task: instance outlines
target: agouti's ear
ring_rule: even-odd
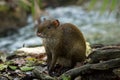
[[[43,18],[43,21],[46,21],[46,18]]]
[[[39,24],[41,24],[41,20],[39,19],[37,20],[35,20],[34,25],[34,29],[36,30],[37,29]]]
[[[59,20],[55,20],[51,23],[55,26],[58,27],[60,24]]]
[[[38,21],[38,25],[39,24],[41,23],[41,19],[36,20]]]

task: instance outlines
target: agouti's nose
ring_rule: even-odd
[[[43,34],[41,33],[37,33],[38,38],[39,37],[43,37]]]
[[[38,32],[37,35],[38,36],[40,37],[42,34]]]

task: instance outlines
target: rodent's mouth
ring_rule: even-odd
[[[45,35],[41,33],[37,33],[37,36],[43,38],[52,38],[49,36]]]
[[[37,33],[37,36],[42,38],[46,38],[45,37],[42,33]]]

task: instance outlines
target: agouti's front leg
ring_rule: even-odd
[[[51,63],[49,67],[49,72],[51,73],[52,72],[57,61],[57,56],[54,54],[52,54],[52,59]]]
[[[49,70],[52,59],[53,58],[49,55],[51,54],[47,54],[47,66],[48,70]]]
[[[50,65],[52,60],[52,56],[51,52],[47,49],[46,48],[47,60],[47,67],[49,72]]]

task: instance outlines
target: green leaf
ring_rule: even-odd
[[[15,70],[17,69],[17,66],[9,66],[10,69]]]
[[[35,5],[34,4],[34,0],[31,0],[32,5],[31,8],[32,15],[36,14],[35,13],[35,8],[34,10]]]
[[[5,64],[7,65],[14,64],[14,62],[10,60],[8,61],[6,61]]]
[[[40,9],[43,5],[42,4],[42,0],[38,0],[38,5],[39,3]]]
[[[30,10],[28,5],[26,5],[23,1],[19,1],[19,5],[24,9],[27,11],[29,11]]]
[[[34,69],[34,67],[22,66],[24,67],[20,67],[20,70],[23,71],[30,71]]]
[[[104,11],[105,12],[106,9],[109,2],[109,0],[102,0],[104,1],[101,9],[101,15]]]
[[[71,80],[70,76],[62,75],[62,80]]]
[[[114,8],[115,10],[115,7],[118,5],[116,5],[118,1],[119,0],[112,0],[110,8],[111,12]]]
[[[7,55],[3,53],[4,54],[1,54],[0,58],[4,63],[6,61]]]
[[[0,71],[1,71],[6,68],[8,67],[8,65],[2,64],[0,64]]]
[[[98,1],[96,0],[91,0],[89,8],[89,11],[94,7],[96,2]]]
[[[7,11],[9,10],[9,7],[4,5],[2,7],[0,4],[0,12],[4,11],[2,12]]]

